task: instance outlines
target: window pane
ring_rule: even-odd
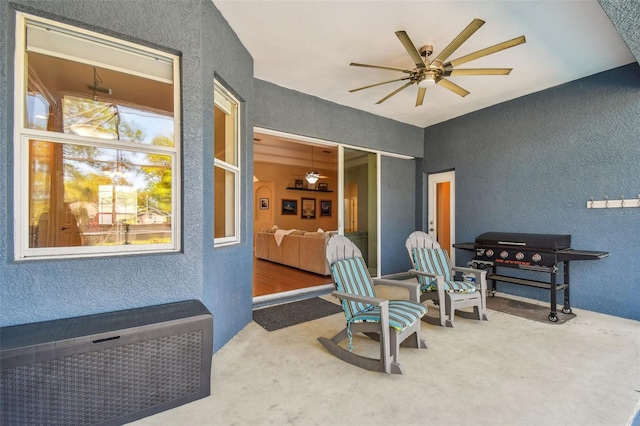
[[[235,132],[236,124],[236,114],[237,106],[226,102],[222,108],[219,104],[218,99],[214,108],[214,154],[216,159],[232,165],[237,166],[236,153],[236,136]]]
[[[373,153],[356,149],[344,148],[344,162],[343,166],[344,180],[344,228],[345,236],[355,243],[361,251],[372,276],[376,276],[378,272],[377,263],[377,246],[378,242],[377,231],[378,214],[377,203],[377,176],[378,170],[377,155]]]
[[[38,53],[27,52],[28,69],[27,114],[25,127],[42,129],[44,119],[46,130],[105,139],[116,139],[145,144],[173,146],[174,125],[173,110],[173,84],[162,82],[117,71],[92,66]],[[29,99],[35,96],[41,98],[43,103],[50,106],[46,117],[41,105]]]
[[[44,97],[38,93],[27,93],[27,127],[32,129],[43,130],[47,130],[49,119],[49,105]]]
[[[236,215],[235,208],[236,204],[235,195],[235,189],[236,185],[234,173],[219,167],[215,167],[214,177],[215,181],[214,196],[214,238],[218,238],[231,237],[235,236],[235,227]]]
[[[29,190],[30,248],[43,247],[96,246],[138,244],[171,244],[172,184],[172,156],[108,148],[57,143],[30,139],[29,147]]]

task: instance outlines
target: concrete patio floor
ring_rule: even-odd
[[[577,317],[564,324],[543,323],[489,310],[489,322],[457,317],[455,328],[443,328],[422,322],[422,336],[430,347],[425,350],[402,348],[400,355],[404,375],[390,375],[363,370],[341,361],[328,353],[315,338],[319,336],[330,337],[345,325],[342,313],[268,333],[253,321],[213,356],[211,388],[211,396],[135,422],[136,425],[431,425],[637,425],[640,396],[640,322],[574,309]],[[356,338],[353,347],[375,355],[378,347],[366,338]],[[437,308],[430,304],[428,316],[437,316]]]

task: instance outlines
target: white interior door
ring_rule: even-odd
[[[427,178],[428,206],[428,213],[427,230],[432,239],[438,241],[442,248],[448,251],[451,261],[455,266],[455,252],[452,245],[455,241],[455,171],[450,171],[446,172],[429,174]]]

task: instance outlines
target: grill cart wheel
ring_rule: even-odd
[[[557,322],[558,320],[558,316],[557,318],[556,314],[550,314],[548,317],[549,321],[553,322]]]
[[[572,309],[569,307],[563,307],[562,310],[563,313],[566,314],[572,314]]]

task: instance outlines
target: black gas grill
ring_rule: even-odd
[[[568,314],[572,313],[570,305],[569,280],[569,262],[576,260],[591,260],[600,259],[608,256],[609,252],[577,250],[571,249],[571,235],[488,232],[478,236],[474,243],[464,243],[454,244],[455,248],[476,251],[470,266],[482,269],[490,269],[486,279],[491,281],[491,296],[495,295],[497,281],[536,287],[550,290],[551,296],[549,320],[557,323],[556,304],[556,292],[564,289],[564,304],[561,312]],[[497,267],[515,268],[539,272],[549,273],[551,279],[547,282],[498,274]],[[561,275],[561,283],[558,283],[557,275]]]

